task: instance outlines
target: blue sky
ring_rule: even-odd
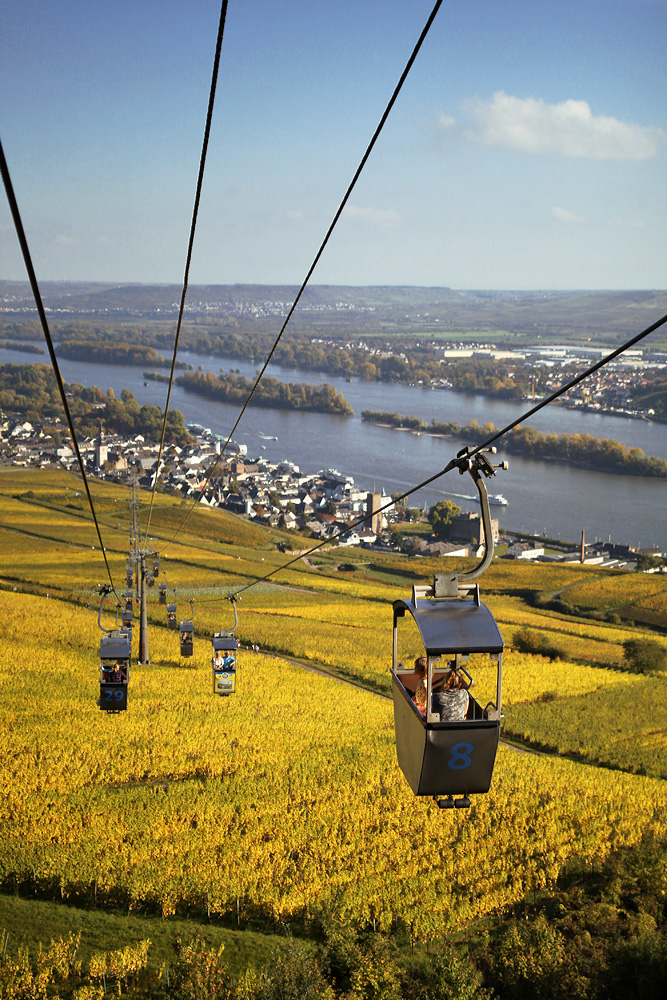
[[[445,0],[396,106],[312,280],[328,284],[400,284],[499,289],[666,288],[667,62],[664,56],[667,16],[666,0]],[[0,131],[39,279],[118,282],[182,282],[220,7],[219,0],[121,0],[105,5],[85,0],[4,0],[0,14]],[[194,283],[301,283],[434,3],[425,0],[229,0],[215,112],[190,280]],[[3,193],[0,203],[0,279],[24,279],[25,273]]]

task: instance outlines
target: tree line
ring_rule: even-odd
[[[500,446],[504,451],[547,461],[554,461],[583,468],[620,474],[667,478],[667,461],[653,456],[646,456],[642,449],[628,447],[615,440],[606,438],[598,439],[589,434],[544,434],[529,426],[517,426],[505,435]],[[362,420],[397,428],[459,438],[473,444],[481,443],[498,431],[491,421],[481,425],[475,419],[463,427],[457,421],[443,422],[433,419],[429,423],[421,418],[388,411],[367,410],[362,411]]]
[[[69,406],[78,434],[88,437],[96,436],[101,426],[106,432],[129,436],[142,435],[150,442],[160,441],[163,413],[157,406],[139,404],[130,390],[123,390],[119,399],[111,388],[107,393],[96,387],[65,383]],[[63,419],[63,409],[53,370],[47,365],[11,365],[0,365],[0,408],[7,413],[21,414],[22,419],[36,425]],[[190,443],[192,439],[185,426],[183,414],[177,410],[169,410],[166,427],[166,439],[171,443],[182,445]],[[52,436],[57,443],[61,443],[62,435],[56,430]]]
[[[343,395],[335,390],[330,384],[314,385],[303,383],[283,383],[272,377],[264,377],[257,387],[249,405],[345,415],[352,415],[354,411]],[[254,382],[241,375],[231,373],[218,377],[214,373],[198,371],[179,376],[175,382],[187,390],[224,402],[242,405],[246,401]]]

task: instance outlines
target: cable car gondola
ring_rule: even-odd
[[[178,628],[177,615],[177,603],[170,603],[166,605],[167,619],[167,624],[169,629],[175,630]]]
[[[149,588],[153,588],[155,584],[155,580],[153,574],[148,574],[147,577],[147,584]]]
[[[153,561],[153,577],[157,578],[159,576],[160,566],[159,556],[156,556]]]
[[[125,603],[121,613],[121,620],[122,626],[132,628],[133,618],[133,594],[132,590],[126,590],[124,594],[124,599]]]
[[[126,584],[127,588],[132,588],[133,584],[133,569],[132,562],[128,561],[126,564]]]
[[[161,582],[159,585],[159,605],[166,605],[166,588],[167,590],[166,582]]]
[[[115,713],[127,710],[127,700],[131,655],[131,630],[121,628],[109,631],[102,626],[101,619],[105,597],[109,590],[105,589],[102,594],[98,616],[98,624],[105,634],[100,639],[100,668],[99,679],[100,685],[99,708],[104,712]]]
[[[194,629],[193,620],[194,615],[193,602],[189,601],[191,612],[191,618],[182,621],[179,626],[180,646],[181,657],[191,657],[193,654]]]
[[[457,576],[449,574],[437,574],[431,586],[413,586],[412,600],[396,600],[393,604],[393,652],[391,672],[397,757],[400,767],[415,796],[433,796],[440,808],[469,808],[471,794],[488,792],[491,783],[502,719],[501,704],[503,640],[491,611],[480,602],[478,585],[470,582],[485,570],[492,560],[494,547],[488,499],[484,479],[494,474],[494,468],[481,452],[468,459],[466,448],[460,456],[459,472],[470,472],[479,492],[486,551],[482,562],[471,572]],[[467,707],[464,718],[453,721],[443,721],[434,688],[454,671],[464,674],[470,688],[473,679],[465,668],[471,654],[487,654],[496,667],[495,700],[482,705],[468,692]],[[408,613],[419,630],[427,659],[425,715],[421,714],[413,699],[419,679],[418,671],[398,661],[398,623]]]
[[[236,680],[237,666],[236,653],[238,646],[237,640],[233,633],[238,625],[238,618],[236,609],[235,598],[230,598],[234,610],[235,624],[233,629],[215,633],[212,639],[212,655],[213,693],[225,697],[236,693]]]

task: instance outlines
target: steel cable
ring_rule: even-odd
[[[480,452],[486,450],[523,421],[551,403],[588,377],[655,331],[667,322],[667,314],[579,375],[574,378],[502,429],[494,433],[485,441],[467,451],[465,457],[452,459],[445,468],[416,485],[370,513],[356,520],[337,533],[328,537],[300,555],[229,594],[225,599],[236,597],[252,587],[267,580],[279,572],[288,568],[298,561],[307,557],[324,546],[338,540],[343,535],[365,523],[373,517],[384,512],[456,468],[460,469],[462,464]]]
[[[180,303],[174,347],[162,425],[160,442],[145,534],[148,537],[159,474],[169,409],[169,404],[173,381],[187,290],[189,281],[189,274],[201,194],[217,84],[221,51],[228,4],[228,0],[222,0],[208,105],[200,162],[187,251],[183,286]]]
[[[198,488],[198,494],[192,503],[183,521],[168,544],[172,544],[189,519],[195,507],[203,495],[245,412],[274,354],[286,328],[320,259],[356,184],[396,101],[443,1],[437,0],[415,46],[362,158],[337,210],[322,242],[290,308],[270,351],[215,462],[208,473],[202,486]]]
[[[55,352],[38,284],[11,179],[10,174],[1,141],[0,144],[0,169],[14,223],[48,350],[66,418],[74,450],[76,455],[95,527],[100,547],[113,593],[118,597],[107,558],[83,460],[80,451]]]

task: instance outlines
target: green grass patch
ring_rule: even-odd
[[[15,958],[20,947],[27,946],[33,958],[40,943],[46,947],[52,939],[65,938],[70,931],[75,934],[81,931],[81,941],[76,955],[86,966],[92,955],[137,944],[144,939],[151,940],[148,967],[155,970],[170,966],[176,959],[176,939],[188,940],[196,933],[201,934],[209,947],[218,947],[224,942],[224,963],[233,975],[240,975],[249,967],[259,969],[268,962],[273,951],[286,942],[279,935],[247,929],[237,930],[193,919],[160,918],[141,915],[127,915],[101,910],[85,909],[68,904],[42,900],[29,900],[16,895],[0,894],[0,928],[9,932],[7,953]]]

